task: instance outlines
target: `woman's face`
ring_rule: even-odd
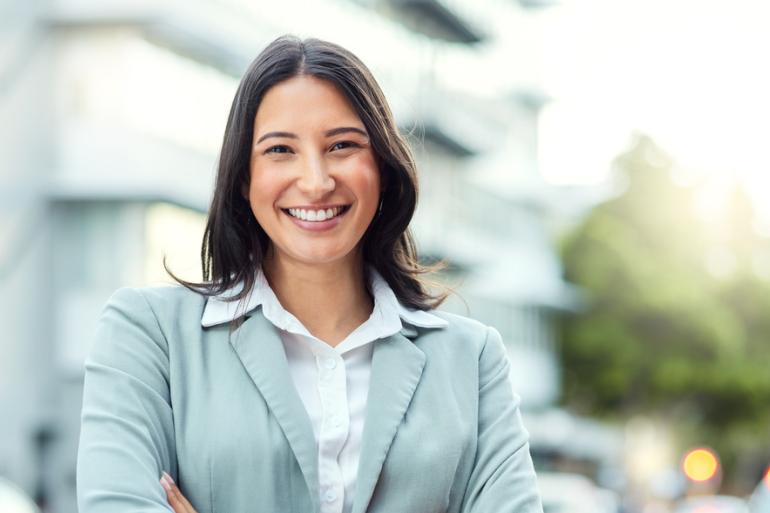
[[[378,209],[380,190],[380,176],[374,153],[364,125],[344,95],[330,82],[310,76],[300,75],[275,85],[264,95],[255,117],[248,197],[254,215],[271,240],[276,258],[311,264],[324,264],[347,261],[352,264],[357,255],[355,250]]]

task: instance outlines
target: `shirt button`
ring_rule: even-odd
[[[329,358],[325,360],[324,365],[327,369],[331,369],[330,370],[335,368],[337,364],[336,360],[332,358]]]
[[[327,502],[333,502],[337,497],[337,495],[334,490],[330,489],[329,489],[325,492],[324,496],[324,500]]]
[[[334,427],[340,427],[342,424],[341,418],[339,417],[333,417],[332,419],[332,423]]]

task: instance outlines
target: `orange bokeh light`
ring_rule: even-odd
[[[692,449],[687,453],[682,464],[683,470],[686,476],[693,481],[700,482],[706,481],[714,477],[718,471],[719,465],[718,459],[715,453],[709,449],[704,448]]]
[[[764,482],[767,487],[770,488],[770,468],[769,466],[766,470],[764,478]]]

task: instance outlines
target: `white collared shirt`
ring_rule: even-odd
[[[284,347],[292,379],[311,420],[317,444],[320,504],[322,513],[349,513],[352,507],[364,422],[366,402],[369,385],[374,341],[395,334],[403,328],[402,319],[413,326],[434,328],[446,326],[446,321],[427,312],[408,309],[400,304],[391,288],[375,269],[369,265],[370,287],[374,300],[374,307],[370,317],[334,348],[311,334],[296,317],[283,308],[260,270],[246,306],[242,312],[247,312],[261,305],[264,317],[277,327]],[[239,290],[234,288],[208,300],[202,318],[202,325],[206,327],[235,319],[237,302],[226,302],[219,298],[235,295]]]

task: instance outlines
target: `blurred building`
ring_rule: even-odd
[[[140,0],[54,0],[0,3],[0,170],[3,184],[0,223],[0,276],[4,334],[0,342],[0,411],[11,412],[0,427],[0,472],[58,513],[75,512],[75,466],[84,362],[101,308],[117,287],[166,281],[160,262],[165,252],[174,271],[186,278],[199,279],[200,240],[213,183],[216,155],[238,79],[254,56],[274,37],[287,32],[330,39],[353,50],[374,70],[416,152],[421,174],[421,200],[414,224],[422,255],[452,264],[444,278],[458,290],[445,309],[477,318],[499,329],[512,355],[514,385],[528,411],[548,409],[558,398],[560,383],[555,351],[554,315],[574,305],[574,293],[563,281],[547,228],[552,195],[537,172],[537,117],[543,101],[536,64],[537,19],[537,1],[364,0],[286,1],[269,8],[247,0],[144,1]]]

